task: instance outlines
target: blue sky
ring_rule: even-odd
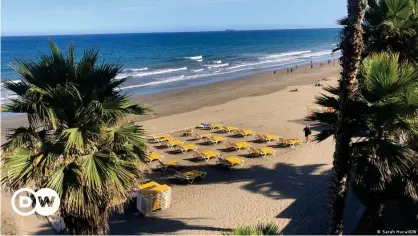
[[[223,30],[227,28],[233,28],[238,30],[257,29],[306,28],[323,28],[336,27],[335,21],[346,14],[346,0],[2,0],[2,10],[1,23],[3,35],[33,35],[66,34],[122,33],[133,32],[199,31]]]

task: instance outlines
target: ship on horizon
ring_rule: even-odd
[[[225,31],[236,31],[233,29],[225,29]]]

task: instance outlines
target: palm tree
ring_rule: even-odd
[[[347,193],[349,169],[349,146],[351,139],[350,130],[348,125],[347,102],[352,95],[356,88],[356,80],[363,50],[363,35],[362,24],[367,4],[365,0],[348,0],[348,11],[347,24],[342,33],[342,40],[341,44],[342,56],[340,60],[342,68],[341,77],[339,84],[340,88],[339,95],[339,109],[335,134],[336,142],[333,165],[333,171],[330,188],[329,209],[329,217],[328,234],[341,234],[343,229],[343,215],[345,204],[345,200]]]
[[[98,50],[92,49],[85,50],[80,60],[76,63],[73,45],[69,45],[67,54],[63,55],[53,42],[49,42],[51,55],[41,54],[36,61],[17,60],[13,68],[20,76],[21,82],[4,81],[4,86],[18,95],[18,99],[12,99],[5,109],[10,112],[26,113],[30,126],[11,129],[3,146],[3,170],[2,183],[13,189],[31,186],[38,188],[48,187],[57,191],[61,199],[59,212],[71,234],[107,234],[109,214],[115,209],[122,210],[121,204],[130,198],[129,190],[142,175],[139,165],[139,159],[146,147],[142,127],[131,122],[119,124],[124,117],[131,114],[140,115],[147,111],[141,106],[130,102],[127,95],[121,93],[118,87],[125,81],[114,78],[123,69],[119,63],[106,62],[98,63]]]
[[[233,229],[232,232],[227,234],[228,235],[282,235],[282,234],[277,225],[272,223],[268,223],[270,224],[258,224],[254,226],[244,226],[238,227]]]
[[[360,76],[358,92],[347,103],[347,113],[350,118],[347,124],[351,135],[358,139],[349,146],[350,162],[349,160],[350,170],[354,170],[354,191],[366,208],[366,215],[369,220],[370,233],[375,232],[386,201],[393,199],[401,200],[407,198],[416,199],[418,195],[418,180],[417,176],[418,154],[418,149],[412,149],[409,140],[418,138],[418,124],[416,115],[418,111],[418,69],[412,65],[408,64],[398,65],[399,56],[395,54],[377,54],[365,59]],[[319,142],[336,133],[336,122],[340,107],[337,98],[340,89],[336,87],[329,87],[325,89],[332,95],[323,95],[317,98],[317,104],[327,107],[332,107],[337,111],[333,113],[315,113],[312,118],[326,124],[328,128],[320,132],[316,137]]]
[[[385,51],[392,52],[399,52],[401,61],[408,60],[418,62],[418,0],[368,0],[368,7],[365,15],[365,19],[363,23],[364,31],[365,50],[363,56],[364,57],[372,53],[376,53]],[[347,23],[347,18],[344,18],[338,21],[339,24],[345,26]]]
[[[417,195],[416,189],[410,189],[399,183],[401,179],[406,179],[412,167],[418,165],[418,153],[408,147],[408,137],[417,137],[418,131],[418,123],[416,123],[416,116],[418,109],[418,69],[408,64],[398,65],[399,54],[377,54],[365,59],[363,63],[362,77],[359,92],[358,105],[367,109],[358,109],[359,115],[357,122],[362,124],[358,126],[356,131],[361,140],[352,144],[352,163],[355,174],[354,181],[355,193],[366,207],[366,215],[369,220],[371,232],[376,232],[378,223],[385,205],[386,201],[406,195]]]

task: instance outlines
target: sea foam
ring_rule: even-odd
[[[161,84],[174,82],[179,81],[186,79],[186,76],[182,75],[181,76],[177,76],[169,77],[163,80],[160,80],[147,83],[134,85],[126,86],[119,88],[122,90],[133,88],[144,87],[148,86]]]
[[[308,58],[319,57],[329,55],[333,54],[332,53],[332,51],[330,50],[325,50],[327,51],[322,51],[309,53],[302,55],[301,58]]]
[[[203,60],[203,56],[201,55],[199,56],[185,57],[183,58],[187,59],[199,61],[202,61]]]
[[[211,68],[215,68],[229,66],[229,63],[226,63],[222,64],[216,64],[202,65],[208,67],[210,69]]]
[[[144,71],[148,70],[148,67],[144,67],[146,68],[132,69],[127,69],[127,71],[137,72],[138,71]]]
[[[184,67],[180,68],[173,68],[163,69],[146,72],[140,72],[122,73],[117,76],[116,79],[120,79],[128,77],[142,77],[147,76],[158,75],[163,74],[170,73],[174,72],[187,70],[187,67]]]
[[[298,51],[282,53],[269,55],[262,58],[268,58],[266,59],[273,58],[277,58],[289,56],[300,55],[307,53],[310,53],[311,51],[312,50],[308,50],[304,51]]]

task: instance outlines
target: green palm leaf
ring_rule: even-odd
[[[123,210],[122,206],[130,197],[128,193],[142,176],[141,170],[138,166],[139,158],[146,151],[146,143],[142,127],[132,123],[124,124],[120,121],[128,115],[144,114],[148,110],[141,105],[132,102],[117,88],[126,81],[115,79],[116,75],[123,70],[118,62],[108,62],[98,63],[99,53],[95,48],[86,49],[80,60],[76,61],[74,45],[70,44],[65,56],[54,43],[49,41],[50,54],[40,53],[36,60],[17,59],[12,66],[19,75],[21,82],[5,82],[4,86],[18,95],[18,99],[12,99],[10,104],[3,108],[9,111],[27,113],[30,128],[20,127],[9,131],[6,143],[2,146],[4,153],[2,157],[3,165],[2,183],[16,189],[24,186],[49,187],[55,189],[61,197],[60,213],[71,234],[106,234],[108,230],[108,219],[113,210]]]
[[[385,1],[387,8],[387,17],[394,20],[399,21],[407,20],[412,13],[412,1],[410,0],[387,0]]]
[[[5,137],[8,141],[2,145],[2,148],[7,152],[23,147],[25,147],[33,149],[39,149],[41,145],[41,141],[38,136],[38,135],[33,128],[21,127],[14,129],[7,130],[9,134]]]
[[[235,228],[232,231],[229,235],[280,235],[282,234],[279,228],[276,224],[270,223],[268,224],[258,224],[254,226],[243,226]]]

